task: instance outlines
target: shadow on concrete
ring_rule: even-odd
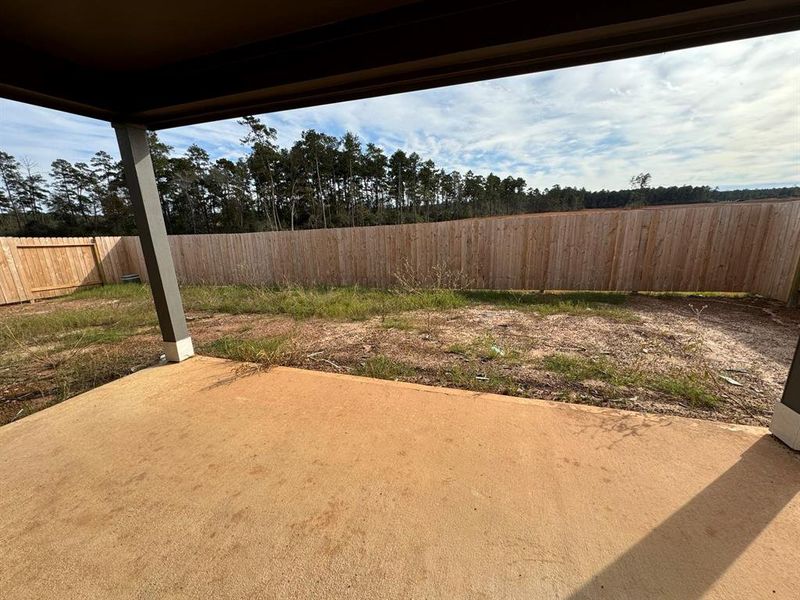
[[[571,600],[584,600],[600,598],[679,598],[688,600],[702,597],[717,580],[800,490],[800,460],[770,436],[766,435],[752,445],[733,466],[651,532],[567,598]],[[764,590],[764,596],[773,594],[771,590]]]

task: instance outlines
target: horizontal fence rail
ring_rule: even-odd
[[[183,283],[234,284],[357,285],[387,288],[403,280],[416,285],[451,284],[486,289],[749,292],[788,302],[795,291],[800,257],[800,200],[551,213],[475,219],[435,223],[281,232],[169,236],[178,279]],[[63,294],[85,285],[120,281],[123,274],[136,273],[146,282],[147,275],[137,236],[81,238],[0,238],[0,302],[9,303]]]
[[[122,237],[52,237],[20,238],[0,237],[0,305],[57,296],[67,294],[83,287],[119,281],[123,273],[139,266],[130,264],[127,248],[122,244]],[[135,246],[139,238],[133,238]]]

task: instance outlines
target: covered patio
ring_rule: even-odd
[[[561,404],[283,368],[264,371],[227,361],[198,357],[187,362],[148,369],[104,386],[1,429],[0,545],[4,549],[0,583],[5,598],[61,597],[312,598],[793,598],[797,588],[796,549],[800,531],[800,458],[762,429]]]
[[[2,598],[298,597],[425,598],[794,598],[797,585],[797,541],[800,537],[799,457],[765,430],[278,368],[268,371],[194,355],[167,238],[147,138],[147,130],[608,60],[800,28],[800,3],[794,0],[619,3],[574,2],[537,6],[522,1],[228,2],[200,9],[191,2],[98,3],[86,1],[66,3],[6,2],[0,30],[0,44],[11,59],[0,74],[0,96],[113,122],[163,338],[169,364],[136,373],[0,429],[0,546],[3,550],[0,591]],[[777,405],[772,430],[785,444],[800,449],[800,358],[795,358],[782,402]]]

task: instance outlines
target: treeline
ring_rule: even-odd
[[[800,196],[800,188],[722,191],[703,186],[651,187],[649,173],[633,177],[630,189],[592,191],[555,185],[543,190],[530,188],[524,179],[444,170],[415,153],[398,150],[388,157],[381,148],[347,132],[341,139],[312,130],[305,131],[290,148],[279,147],[276,132],[254,117],[242,118],[244,156],[236,161],[223,158],[212,161],[206,151],[193,144],[179,157],[152,132],[148,135],[167,228],[172,234],[283,230],[438,221],[482,216],[634,206],[747,200],[760,198]],[[34,236],[124,234],[135,233],[135,225],[120,163],[102,150],[86,162],[53,161],[47,179],[28,162],[0,151],[0,234]]]

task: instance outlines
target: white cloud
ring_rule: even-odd
[[[800,33],[789,33],[644,57],[432,90],[264,115],[263,120],[278,129],[280,144],[289,145],[304,129],[313,128],[337,135],[349,130],[384,147],[389,154],[399,147],[431,159],[444,168],[524,176],[531,186],[574,185],[595,189],[625,187],[632,174],[650,170],[656,184],[698,184],[719,185],[800,184]],[[31,156],[44,170],[56,156],[81,161],[100,148],[116,155],[113,131],[104,123],[6,101],[0,103],[0,147],[18,156]],[[235,157],[243,151],[237,142],[243,131],[233,120],[163,131],[162,138],[180,151],[197,142],[215,156]]]

